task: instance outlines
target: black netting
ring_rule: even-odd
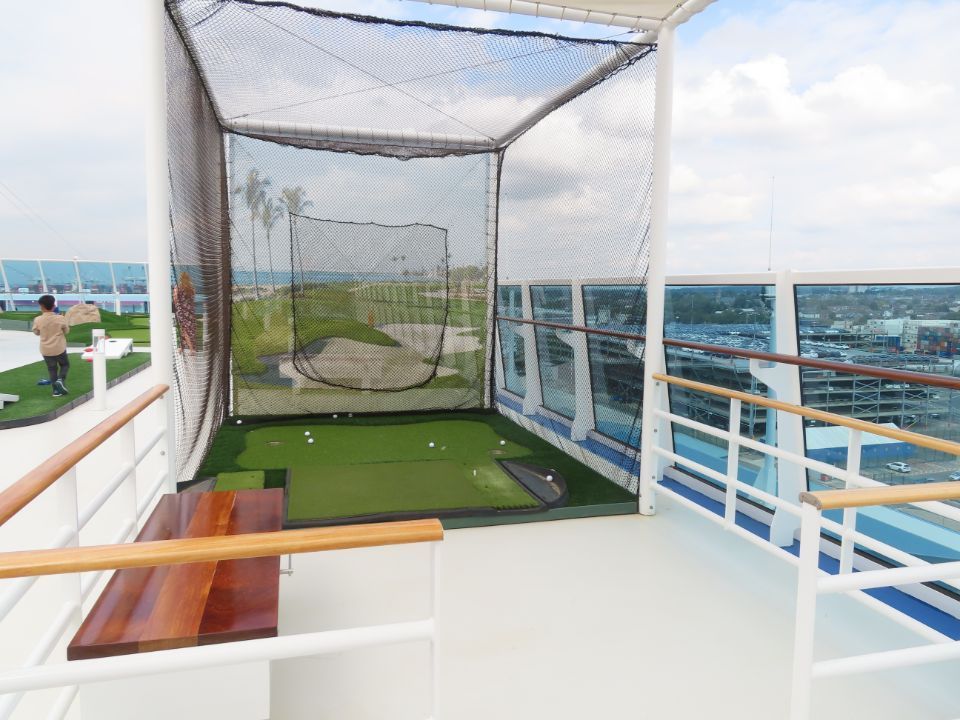
[[[177,351],[174,360],[177,421],[178,477],[193,477],[225,415],[229,396],[229,340],[230,336],[229,237],[225,165],[222,135],[210,102],[175,27],[168,20],[165,31],[168,106],[167,110],[171,243],[171,275]]]
[[[181,0],[170,4],[191,42],[191,48],[215,98],[216,107],[225,126],[244,121],[247,134],[312,148],[402,156],[444,155],[486,151],[535,108],[560,102],[569,88],[588,77],[596,82],[650,49],[631,43],[570,38],[538,33],[485,30],[387,20],[297,7],[286,3],[243,0]],[[419,145],[373,140],[374,133],[455,135],[464,138],[462,147],[443,146],[427,138]],[[332,137],[310,139],[282,134],[281,125],[321,126],[335,130]],[[470,138],[487,142],[487,147],[475,147]]]
[[[493,405],[495,299],[498,281],[622,277],[625,289],[588,293],[588,287],[537,291],[532,310],[536,318],[634,330],[643,322],[650,214],[655,47],[642,44],[392,21],[251,0],[167,0],[172,214],[179,339],[178,384],[183,418],[178,436],[192,458],[221,418],[228,384],[234,413],[257,415],[406,411],[484,407]],[[533,333],[544,395],[537,430],[588,464],[596,464],[577,428],[588,414],[577,389],[593,387],[592,433],[629,445],[636,445],[640,398],[628,385],[642,371],[642,348],[613,340],[600,342],[575,334],[513,328],[506,371],[517,374],[534,366],[526,333]],[[621,484],[634,487],[628,462],[619,469]],[[526,296],[504,311],[514,315],[531,300]]]
[[[234,314],[233,334],[234,412],[255,415],[396,411],[481,407],[485,401],[489,339],[490,242],[488,219],[489,156],[399,159],[307,150],[230,135]]]
[[[290,228],[292,337],[291,367],[300,375],[299,387],[311,380],[315,387],[327,386],[352,389],[399,391],[422,387],[437,376],[455,372],[440,365],[449,312],[449,256],[446,229],[430,225],[385,226],[374,223],[361,224],[317,219],[290,213]]]

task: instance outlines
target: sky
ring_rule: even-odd
[[[773,208],[773,269],[838,269],[864,267],[960,266],[960,42],[960,0],[932,2],[845,0],[720,0],[678,31],[668,259],[671,274],[766,270]],[[94,5],[55,0],[6,6],[0,33],[0,96],[3,108],[0,138],[0,256],[132,260],[145,259],[143,36],[140,2],[100,0]],[[386,16],[598,36],[614,35],[615,29],[386,0],[318,0],[309,4]]]

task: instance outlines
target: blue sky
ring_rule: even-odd
[[[679,31],[669,269],[674,273],[765,269],[771,176],[776,176],[774,268],[806,269],[960,264],[960,132],[960,44],[956,43],[960,1],[720,0]],[[0,137],[0,256],[138,259],[145,257],[143,153],[142,30],[139,2],[100,0],[92,13],[88,4],[55,0],[6,6],[0,33],[0,92],[4,109],[4,132]],[[388,0],[314,2],[329,8],[447,22],[544,29],[573,34],[613,35],[617,30]]]

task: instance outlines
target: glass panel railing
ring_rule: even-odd
[[[78,264],[81,286],[84,293],[105,295],[114,293],[113,279],[110,264],[106,262],[93,262],[85,261]]]
[[[43,290],[42,276],[39,263],[35,260],[2,260],[3,268],[11,293],[24,294],[35,294],[39,297]]]
[[[643,343],[588,333],[587,338],[596,431],[626,444],[639,446],[643,387]],[[646,311],[646,287],[637,285],[594,285],[582,287],[586,326],[640,334],[645,333]]]
[[[800,352],[805,356],[948,376],[960,376],[960,285],[804,285],[796,288]],[[881,379],[859,374],[804,368],[801,373],[803,403],[809,407],[960,443],[960,392],[906,381]],[[860,529],[883,541],[931,561],[960,559],[959,525],[918,508],[908,507],[862,509]],[[875,435],[863,435],[860,474],[890,485],[960,480],[960,458]],[[846,466],[847,430],[807,420],[805,435],[808,456],[840,467]],[[828,476],[810,473],[807,481],[812,489],[840,486],[840,482]]]
[[[567,333],[550,328],[536,327],[535,333],[544,407],[568,418],[573,418],[575,410],[576,379],[574,369],[574,349],[563,340]],[[572,324],[572,298],[570,286],[531,286],[533,319],[568,324]]]
[[[518,331],[520,326],[514,323],[498,321],[498,328],[505,389],[521,397],[526,396],[526,364],[524,342]],[[497,314],[506,317],[522,318],[522,287],[518,285],[500,285],[498,289],[498,305]]]
[[[54,295],[61,294],[74,294],[79,292],[79,283],[75,264],[71,261],[53,261],[47,260],[42,262],[42,270],[46,283],[48,292]]]
[[[773,287],[759,285],[741,286],[668,286],[665,296],[665,337],[727,347],[768,351],[775,350],[774,331],[775,308]],[[670,375],[754,394],[769,395],[768,388],[751,374],[749,360],[695,350],[666,347],[666,368]],[[672,386],[669,392],[671,412],[720,429],[729,428],[729,399]],[[675,452],[712,469],[726,473],[727,446],[724,441],[674,423],[673,436]],[[746,448],[740,448],[739,479],[771,494],[777,494],[777,459]],[[776,445],[776,416],[774,411],[743,403],[740,430],[743,436]]]
[[[146,266],[141,263],[112,263],[118,293],[124,294],[144,294],[148,292],[147,287],[147,273]]]

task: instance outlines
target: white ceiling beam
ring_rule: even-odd
[[[462,8],[526,15],[531,16],[628,28],[635,31],[657,30],[661,21],[657,18],[613,12],[606,12],[585,8],[572,7],[550,3],[537,2],[526,0],[414,0],[420,2],[452,6]]]
[[[488,151],[494,148],[493,141],[486,137],[478,136],[444,134],[406,130],[319,125],[301,123],[244,118],[222,120],[223,127],[229,131],[250,135],[360,144],[389,145],[402,147],[459,150],[471,152]]]

